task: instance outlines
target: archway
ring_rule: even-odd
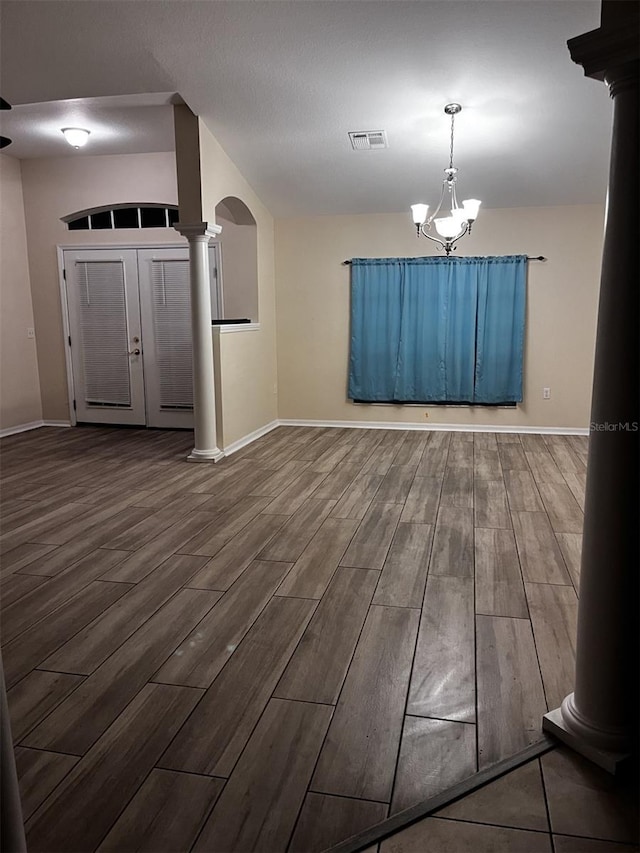
[[[223,316],[225,320],[236,319],[257,322],[259,309],[257,261],[257,226],[256,221],[247,205],[237,197],[229,196],[220,201],[215,208],[216,222],[223,227],[219,238],[221,250],[221,273],[223,300]]]

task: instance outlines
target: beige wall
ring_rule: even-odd
[[[27,338],[27,329],[35,327],[29,277],[26,234],[20,161],[7,155],[0,155],[0,430],[28,424],[42,419],[42,412],[35,339]]]
[[[316,217],[276,221],[276,231],[279,409],[279,418],[344,421],[373,421],[531,427],[586,428],[589,418],[604,210],[599,206],[570,207],[482,210],[471,236],[465,238],[457,250],[464,255],[530,254],[547,256],[548,263],[529,263],[524,377],[524,402],[516,409],[355,405],[346,399],[349,328],[349,269],[340,263],[351,257],[417,256],[435,254],[435,245],[416,238],[409,214]],[[551,387],[551,399],[543,400],[542,387]]]
[[[229,196],[241,199],[250,210],[257,223],[258,290],[260,329],[253,331],[220,334],[220,355],[221,413],[223,424],[223,443],[224,448],[277,419],[277,383],[274,260],[274,227],[273,218],[205,125],[200,120],[200,144],[203,216],[205,221],[214,222],[217,203]]]
[[[603,216],[600,206],[482,211],[473,233],[460,247],[462,254],[545,254],[549,262],[529,264],[524,404],[515,410],[399,406],[355,405],[346,400],[349,312],[349,271],[340,261],[353,256],[413,256],[432,253],[430,244],[416,239],[407,215],[335,216],[276,221],[275,226],[277,289],[277,356],[273,219],[210,132],[199,121],[203,218],[214,223],[216,204],[228,196],[240,198],[256,217],[260,330],[220,335],[220,377],[225,447],[279,418],[330,421],[371,421],[574,428],[588,426]],[[13,211],[9,229],[3,217],[3,318],[9,317],[6,349],[19,352],[22,377],[14,384],[10,358],[3,358],[2,427],[38,419],[67,420],[69,415],[56,246],[181,242],[174,230],[69,232],[59,218],[77,210],[124,202],[178,203],[174,154],[155,154],[23,161],[22,172],[34,321],[30,321],[29,277],[24,266],[24,228],[17,228],[14,211],[19,208],[20,163],[3,155],[3,200]],[[5,296],[6,263],[19,270],[22,251],[22,285]],[[34,342],[25,337],[28,325],[35,325],[38,363],[34,363]],[[5,400],[9,389],[15,413],[9,417]],[[542,400],[542,386],[551,386],[551,400]],[[43,412],[37,399],[38,364]],[[10,235],[10,250],[5,250],[5,232]],[[227,314],[236,312],[228,303]]]
[[[176,162],[177,189],[180,207],[179,214],[180,221],[184,223],[194,223],[202,221],[202,193],[200,164],[199,133],[199,120],[185,103],[173,106]],[[179,151],[181,156],[176,156]]]
[[[103,156],[84,156],[22,161],[23,190],[28,236],[29,267],[31,280],[43,414],[45,419],[69,420],[69,410],[56,246],[140,245],[167,242],[185,242],[174,229],[155,229],[100,231],[68,231],[61,218],[74,212],[103,205],[131,202],[151,202],[177,204],[175,157],[172,152],[147,154]]]
[[[221,247],[224,305],[224,317],[232,319],[248,318],[253,322],[259,321],[257,274],[257,242],[256,225],[239,225],[217,215],[217,224],[222,226],[222,231],[219,237]]]

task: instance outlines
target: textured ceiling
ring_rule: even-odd
[[[84,154],[97,155],[128,153],[144,153],[175,150],[172,97],[170,93],[162,96],[130,96],[87,98],[31,104],[15,105],[11,111],[0,113],[3,135],[12,139],[11,148],[5,152],[20,159],[44,157],[71,157]],[[65,127],[79,127],[91,130],[86,148],[79,152],[67,143],[60,130]]]
[[[59,0],[2,1],[2,95],[14,105],[152,93],[179,93],[208,126],[275,216],[404,211],[413,200],[435,201],[448,156],[449,121],[442,112],[445,103],[458,100],[464,108],[456,123],[456,159],[461,197],[480,197],[487,208],[604,202],[612,106],[604,86],[586,78],[569,57],[566,40],[598,26],[600,2],[576,0],[411,0],[256,0],[168,0],[122,2]],[[95,153],[116,151],[165,150],[171,145],[162,106],[150,104],[137,116],[111,99],[111,121],[106,107],[94,104],[90,145],[72,156]],[[15,156],[60,156],[60,140],[52,137],[48,148],[34,116],[48,108],[43,104],[13,130]],[[390,145],[387,150],[353,152],[347,131],[386,129]]]

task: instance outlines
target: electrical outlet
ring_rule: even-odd
[[[35,332],[34,328],[28,326],[27,331],[27,338],[31,339],[35,338]]]
[[[544,387],[543,390],[543,399],[550,399],[551,395],[551,389],[548,387]]]

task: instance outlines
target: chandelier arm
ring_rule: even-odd
[[[448,241],[449,248],[447,252],[447,256],[451,250],[455,250],[457,247],[457,241],[467,234],[470,230],[468,222],[465,221],[461,230],[455,237]]]
[[[440,198],[437,206],[432,214],[428,218],[425,224],[429,227],[439,212],[443,203],[445,197],[445,193],[448,183],[447,179],[443,180]]]
[[[429,234],[424,228],[428,227],[425,223],[419,227],[420,234],[433,242],[437,243],[441,248],[446,249],[446,242]]]
[[[419,233],[423,236],[439,245],[445,251],[448,257],[450,252],[456,248],[457,241],[468,232],[470,231],[469,224],[465,222],[459,233],[454,237],[448,240],[442,240],[429,234],[425,229],[429,227],[427,223],[424,224],[418,227]]]
[[[452,196],[452,211],[459,208],[459,203],[458,205],[456,190],[456,186],[455,182],[452,182],[452,188],[451,192]]]
[[[468,221],[464,221],[461,229],[459,233],[453,238],[449,241],[452,245],[460,239],[470,231]]]
[[[468,234],[471,229],[469,228],[469,224],[466,220],[462,224],[462,229],[458,235],[458,236],[453,238],[452,242],[454,243],[466,234]]]

